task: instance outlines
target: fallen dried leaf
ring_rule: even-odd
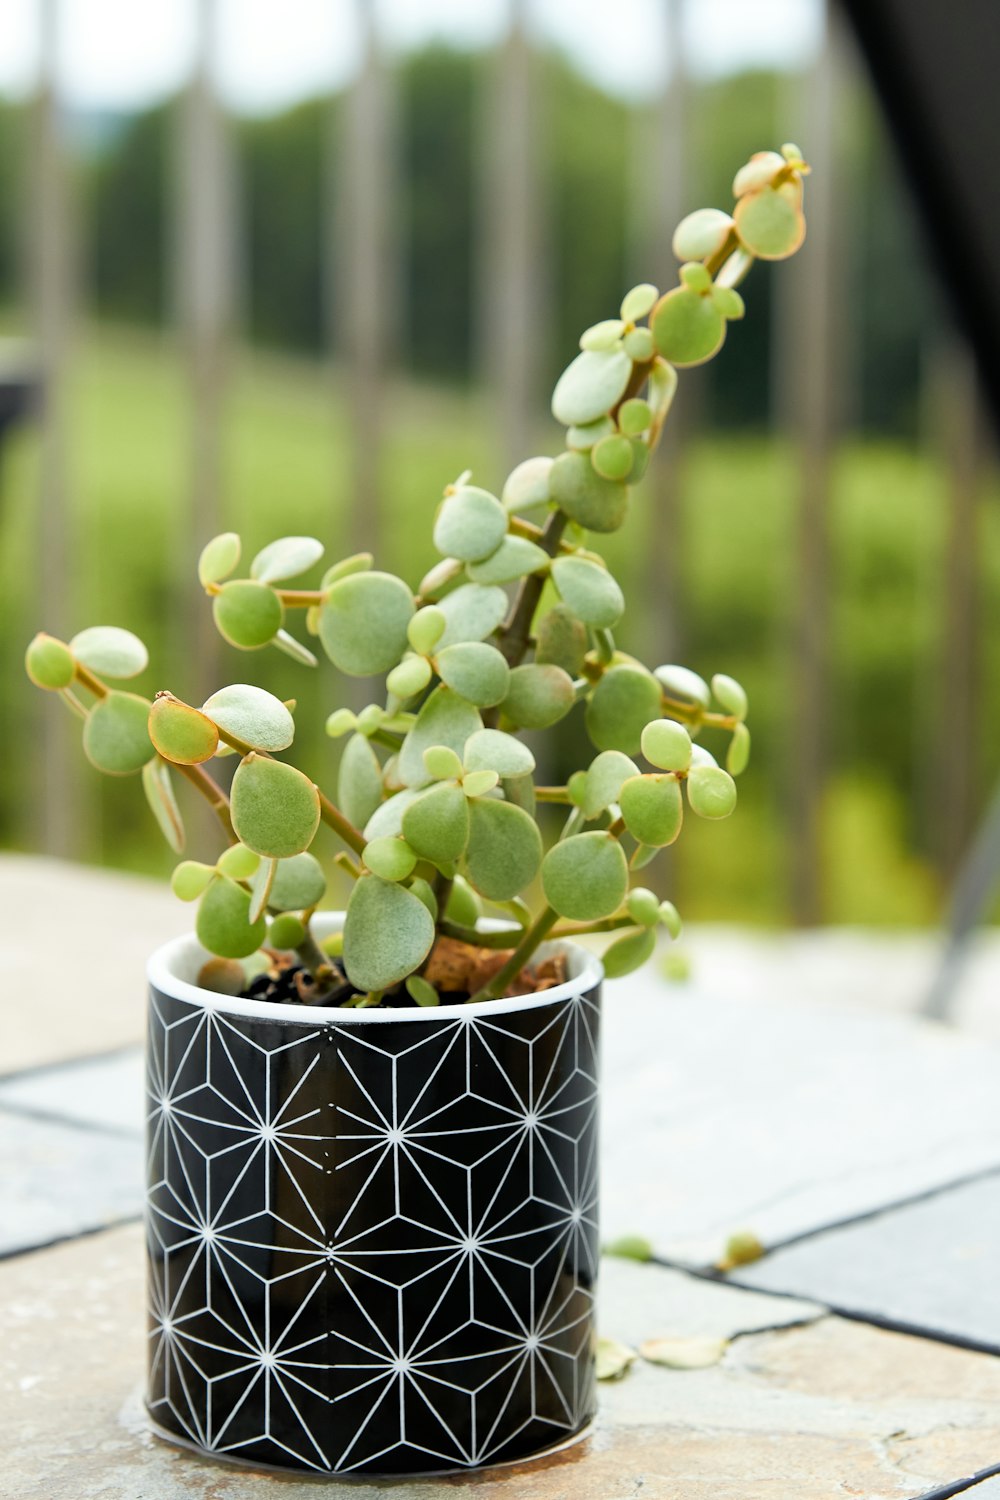
[[[615,1340],[601,1337],[596,1342],[596,1376],[599,1381],[619,1380],[623,1377],[636,1358],[636,1352],[629,1347]]]
[[[692,1370],[710,1367],[720,1362],[728,1346],[728,1340],[719,1338],[698,1337],[678,1338],[652,1338],[641,1344],[639,1351],[642,1358],[651,1363],[679,1370]]]

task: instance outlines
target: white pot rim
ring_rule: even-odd
[[[600,958],[580,944],[565,940],[544,944],[539,950],[539,956],[565,950],[574,971],[564,983],[543,991],[509,998],[431,1007],[395,1007],[362,1009],[272,1002],[226,996],[202,988],[184,975],[196,976],[202,964],[213,956],[189,932],[155,949],[147,964],[147,977],[151,986],[161,993],[225,1016],[316,1026],[333,1024],[362,1025],[481,1019],[507,1012],[539,1008],[574,998],[594,988],[604,978]],[[343,927],[343,912],[322,912],[313,919],[315,931],[322,937]],[[510,924],[489,918],[482,923],[483,930],[504,930]]]

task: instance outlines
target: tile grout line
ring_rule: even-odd
[[[991,1478],[1000,1476],[1000,1462],[968,1477],[922,1493],[913,1500],[953,1500],[953,1497],[968,1493],[973,1488]]]
[[[30,1064],[24,1067],[0,1072],[0,1088],[6,1084],[34,1077],[48,1073],[56,1073],[66,1069],[113,1060],[143,1050],[143,1041],[140,1039],[93,1053],[83,1053],[52,1061]]]
[[[58,1235],[39,1243],[0,1251],[0,1264],[21,1258],[31,1256],[41,1251],[75,1243],[115,1229],[142,1222],[144,1213],[140,1212],[128,1214],[85,1228],[73,1233]]]
[[[143,1131],[142,1123],[135,1129],[88,1119],[77,1115],[68,1115],[57,1111],[5,1099],[0,1094],[0,1119],[7,1115],[108,1137],[133,1141],[141,1140]]]

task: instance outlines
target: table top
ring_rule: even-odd
[[[605,1255],[600,1284],[600,1331],[635,1351],[652,1338],[716,1339],[717,1361],[704,1369],[672,1370],[638,1356],[620,1380],[604,1383],[596,1430],[574,1448],[529,1465],[414,1483],[326,1482],[326,1493],[361,1500],[436,1500],[474,1483],[484,1497],[542,1500],[831,1500],[842,1496],[1000,1498],[1000,1397],[1000,1089],[1000,940],[983,938],[952,1029],[915,1016],[935,955],[929,936],[824,932],[784,937],[704,929],[686,940],[694,965],[689,983],[667,983],[655,959],[641,975],[607,986],[604,1015],[603,1236],[643,1235],[656,1258],[641,1264]],[[149,950],[184,927],[186,914],[158,884],[33,858],[0,857],[0,963],[6,976],[0,1067],[0,1148],[5,1182],[0,1231],[0,1401],[6,1430],[19,1436],[5,1461],[0,1492],[25,1500],[148,1499],[316,1495],[316,1484],[224,1467],[165,1446],[147,1433],[138,1396],[143,1357],[141,1178],[143,963]],[[83,954],[113,900],[122,941],[77,981],[33,1002],[52,909],[59,909],[62,951]],[[712,1269],[728,1236],[750,1229],[768,1253],[724,1278]]]

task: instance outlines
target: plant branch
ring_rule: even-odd
[[[167,762],[174,769],[193,785],[204,798],[218,818],[230,843],[234,844],[238,842],[231,820],[229,800],[224,791],[201,765],[190,765]]]
[[[499,648],[510,666],[514,667],[520,663],[528,647],[532,622],[546,579],[540,574],[531,574],[523,578],[507,618],[500,629]],[[550,556],[554,556],[558,550],[567,521],[565,513],[556,509],[549,517],[537,542]]]
[[[539,916],[524,935],[508,960],[491,980],[471,997],[471,1003],[502,997],[515,980],[537,949],[546,938],[558,920],[558,913],[550,906],[546,905]]]

